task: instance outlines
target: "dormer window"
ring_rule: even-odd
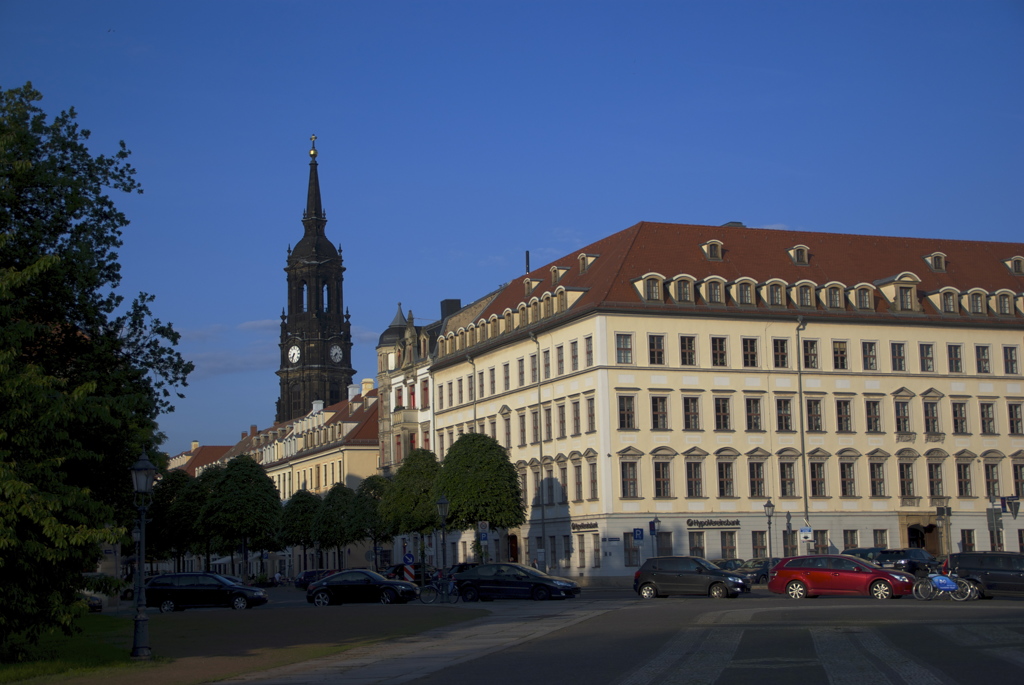
[[[769,285],[768,291],[769,295],[769,304],[772,306],[783,306],[783,290],[782,285],[775,283]]]
[[[752,304],[753,299],[752,294],[752,287],[750,283],[740,283],[738,287],[738,297],[740,304],[748,305]]]
[[[914,293],[915,289],[911,286],[900,286],[898,289],[898,303],[901,311],[913,311],[915,297]]]
[[[859,288],[856,295],[857,299],[857,307],[860,309],[871,309],[871,300],[872,300],[869,288]]]
[[[567,310],[567,296],[566,291],[560,290],[557,295],[558,299],[558,312],[563,312]]]
[[[969,298],[971,314],[977,314],[979,315],[983,313],[983,298],[981,294],[977,293],[972,293]]]
[[[543,303],[543,315],[545,319],[553,315],[553,301],[549,295],[545,297]]]
[[[797,265],[808,265],[809,261],[809,248],[805,245],[798,245],[790,248],[788,251],[793,263]]]
[[[956,305],[956,298],[953,292],[944,292],[942,295],[942,308],[944,313],[956,313],[957,310]]]
[[[837,287],[830,287],[827,292],[828,302],[828,307],[835,309],[841,308],[841,290]]]
[[[799,303],[801,307],[812,307],[812,291],[810,286],[805,285],[799,287],[798,291]]]
[[[722,259],[722,246],[720,242],[715,240],[705,243],[702,247],[708,260],[719,261]]]
[[[707,297],[709,303],[722,303],[722,290],[721,283],[717,281],[711,281],[707,283]]]
[[[1024,259],[1018,258],[1014,258],[1011,262],[1011,271],[1015,274],[1020,275],[1024,275]]]
[[[692,302],[693,298],[692,293],[692,286],[690,281],[686,279],[681,279],[676,282],[676,298],[677,302]]]
[[[661,284],[658,278],[652,278],[645,279],[645,299],[648,301],[661,301]]]
[[[998,307],[1000,315],[1011,315],[1011,300],[1009,295],[1005,294],[1000,294],[998,297]]]
[[[505,323],[504,326],[504,332],[509,333],[513,328],[513,321],[514,317],[513,313],[510,311],[505,313],[504,318]]]
[[[937,252],[925,257],[925,260],[932,272],[946,272],[946,255],[940,252]]]
[[[720,259],[719,245],[715,244],[709,244],[708,247],[708,255],[710,259]]]

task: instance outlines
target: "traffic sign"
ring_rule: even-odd
[[[813,533],[812,528],[808,527],[801,527],[799,530],[799,538],[801,542],[809,542],[813,541]]]
[[[414,557],[413,553],[409,552],[404,555],[403,559],[403,563],[406,564],[410,564],[414,563]]]
[[[489,521],[478,521],[478,532],[485,533],[489,531]]]
[[[1010,513],[1013,519],[1016,520],[1020,507],[1019,497],[1015,495],[1001,498],[1001,511]]]
[[[487,532],[484,532],[480,533],[480,541],[483,542],[487,542],[488,540],[488,534]]]
[[[643,541],[644,537],[644,532],[642,528],[633,528],[633,541]]]

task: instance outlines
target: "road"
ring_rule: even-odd
[[[544,603],[509,601],[470,605],[492,610],[491,616],[358,653],[243,678],[247,681],[278,685],[337,682],[342,676],[347,683],[413,683],[427,685],[554,683],[586,683],[590,685],[765,685],[798,683],[804,685],[969,684],[980,681],[1021,682],[1024,664],[1024,599],[1000,599],[962,603],[946,601],[919,602],[909,598],[885,602],[864,598],[823,598],[796,602],[761,590],[737,599],[673,598],[644,601],[623,590],[585,590],[581,599]]]

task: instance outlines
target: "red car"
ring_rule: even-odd
[[[915,577],[903,572],[881,568],[855,557],[839,555],[810,555],[783,559],[771,570],[768,588],[772,593],[785,594],[794,600],[821,595],[853,595],[868,596],[878,599],[889,599],[911,594]]]

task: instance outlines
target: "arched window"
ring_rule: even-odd
[[[983,301],[982,296],[978,293],[973,293],[970,297],[970,306],[972,314],[983,314]]]
[[[861,309],[869,309],[871,306],[871,298],[869,288],[861,288],[857,290],[857,306]]]
[[[558,293],[558,312],[563,312],[567,310],[567,293],[563,290]]]
[[[799,291],[799,302],[800,306],[804,307],[808,307],[812,306],[811,290],[810,286],[800,286]]]
[[[300,294],[299,311],[305,313],[307,310],[308,288],[306,283],[302,281],[300,289]]]
[[[947,313],[954,313],[956,310],[954,293],[949,292],[942,293],[942,301],[943,311]]]
[[[841,308],[841,302],[840,289],[836,287],[833,287],[828,289],[828,299],[830,308]]]
[[[794,261],[798,264],[807,264],[807,255],[806,251],[802,248],[797,248],[794,252]]]
[[[712,303],[721,303],[722,299],[721,290],[721,284],[715,280],[708,283],[708,301]]]
[[[1020,259],[1014,259],[1012,262],[1012,269],[1013,273],[1018,274],[1024,273],[1024,260]]]
[[[782,287],[780,284],[771,284],[769,287],[769,292],[770,304],[774,306],[780,306],[783,304]]]
[[[1000,315],[1009,315],[1011,312],[1010,298],[1007,294],[1002,294],[998,296],[999,310]]]
[[[719,245],[715,243],[710,243],[708,246],[708,257],[715,260],[720,259],[720,254]]]
[[[327,284],[324,284],[322,290],[322,303],[324,312],[330,312],[329,303],[329,288]]]
[[[545,297],[543,304],[543,314],[545,318],[552,316],[553,313],[552,308],[553,303],[551,297]]]
[[[690,281],[686,279],[681,279],[676,282],[676,300],[680,302],[692,302],[692,290]]]
[[[944,263],[944,259],[942,255],[933,255],[932,260],[932,268],[936,271],[943,271],[945,268]]]
[[[660,281],[656,278],[648,278],[645,282],[645,299],[649,301],[660,301],[661,295]]]
[[[513,316],[512,312],[507,312],[504,317],[505,325],[504,330],[505,334],[513,330]]]
[[[540,313],[539,302],[535,301],[531,304],[530,319],[531,323],[536,323],[540,318]]]

